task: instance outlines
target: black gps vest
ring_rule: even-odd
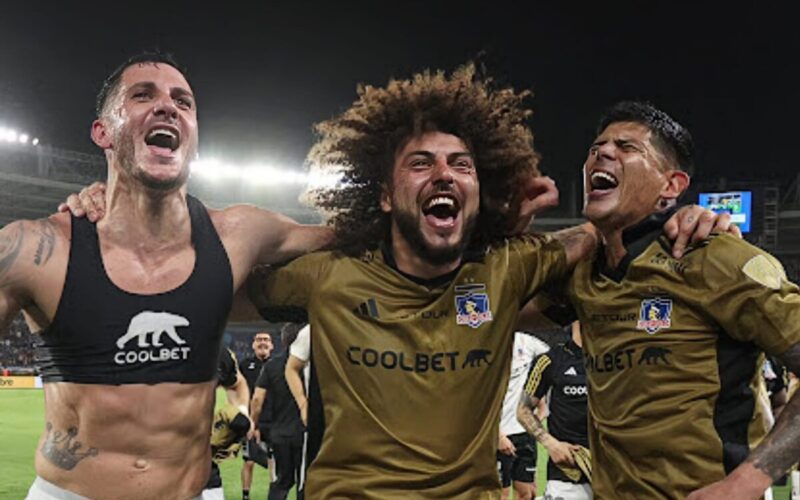
[[[101,256],[96,226],[84,218],[72,218],[71,244],[65,284],[55,316],[51,324],[42,334],[42,342],[37,348],[37,362],[43,382],[61,381],[92,384],[153,384],[165,382],[198,383],[215,379],[221,339],[232,301],[233,281],[230,262],[205,207],[193,197],[186,196],[191,222],[191,237],[196,256],[194,269],[186,281],[171,291],[150,295],[142,295],[124,291],[113,284],[106,273]]]

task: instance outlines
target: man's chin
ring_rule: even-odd
[[[435,265],[443,265],[452,263],[460,259],[463,255],[464,247],[461,239],[454,243],[438,244],[433,244],[427,242],[419,249],[420,257],[429,263]]]
[[[136,177],[145,188],[157,191],[172,191],[180,188],[185,184],[188,177],[188,171],[183,170],[175,173],[160,175],[154,175],[143,170],[142,169]]]

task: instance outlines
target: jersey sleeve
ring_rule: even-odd
[[[540,399],[546,394],[552,384],[552,371],[550,368],[553,360],[547,352],[538,356],[533,362],[529,371],[527,379],[524,388],[525,393],[530,396]]]
[[[314,293],[330,268],[332,256],[330,252],[319,252],[300,257],[282,266],[268,269],[265,276],[259,286],[257,303],[259,312],[264,319],[273,322],[282,322],[303,323],[308,321],[306,311]]]
[[[234,353],[227,348],[223,348],[220,352],[218,367],[218,383],[222,386],[227,388],[231,387],[236,383],[238,370],[238,363]]]
[[[768,253],[737,238],[724,234],[714,238],[703,251],[701,286],[703,290],[701,302],[703,308],[733,339],[754,343],[770,354],[780,355],[800,341],[800,289],[788,280],[780,262]]]
[[[291,345],[289,349],[290,354],[304,362],[308,362],[310,358],[310,325],[305,325],[299,332],[295,340]]]
[[[566,259],[566,251],[564,245],[550,235],[524,235],[514,240],[510,246],[509,278],[519,287],[521,303],[525,303],[546,286],[564,280],[568,276],[569,270]]]

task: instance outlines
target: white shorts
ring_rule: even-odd
[[[91,500],[86,497],[66,490],[37,476],[32,485],[25,500]],[[224,496],[222,493],[222,488],[219,488],[220,496],[216,497],[196,497],[190,500],[215,500],[220,499],[224,500]]]
[[[589,483],[573,483],[555,480],[552,480],[547,482],[544,496],[545,500],[593,500],[593,492]]]
[[[224,491],[222,487],[217,488],[204,489],[201,494],[198,500],[223,500],[225,499],[224,495]]]
[[[90,500],[85,497],[64,489],[37,476],[29,490],[26,500]]]

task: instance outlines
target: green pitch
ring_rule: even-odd
[[[0,499],[24,499],[35,476],[33,464],[36,445],[39,436],[44,427],[43,410],[43,390],[18,389],[0,391]],[[241,499],[241,481],[240,474],[242,461],[240,457],[223,462],[220,466],[226,498],[232,500]],[[251,490],[251,500],[266,500],[269,480],[269,471],[257,465],[254,468],[253,486]],[[539,451],[537,477],[538,495],[542,495],[545,483],[546,463],[546,455],[540,445]],[[788,500],[790,492],[789,487],[775,487],[773,500]],[[219,391],[217,395],[218,404],[224,400],[224,391]],[[292,500],[296,498],[293,490],[288,497]]]

